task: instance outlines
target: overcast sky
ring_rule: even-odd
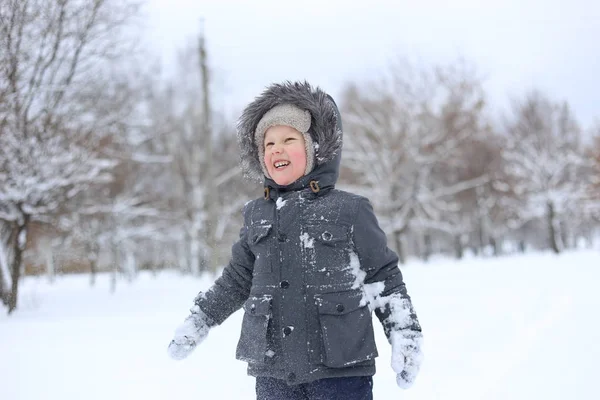
[[[342,84],[349,80],[367,79],[387,67],[394,58],[405,56],[426,63],[450,62],[461,56],[474,63],[480,73],[487,76],[486,87],[491,102],[497,110],[505,109],[509,98],[520,95],[533,88],[539,88],[557,100],[568,100],[580,121],[586,128],[596,118],[600,118],[600,0],[506,0],[490,1],[458,0],[446,1],[424,0],[370,1],[360,2],[329,0],[313,1],[147,0],[148,24],[146,38],[160,57],[167,72],[174,67],[176,51],[197,37],[203,17],[211,65],[217,77],[215,88],[225,91],[226,95],[217,99],[217,106],[225,107],[233,117],[269,83],[289,79],[306,79],[336,96]]]

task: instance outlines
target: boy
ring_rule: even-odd
[[[305,82],[287,83],[271,85],[245,109],[237,125],[242,164],[245,174],[264,181],[264,197],[250,202],[243,209],[244,221],[239,240],[233,245],[231,261],[210,289],[196,297],[191,313],[177,330],[168,350],[174,359],[184,359],[206,336],[210,328],[221,323],[239,308],[244,308],[243,323],[235,357],[248,363],[248,374],[256,377],[257,400],[302,399],[372,399],[372,381],[377,353],[373,330],[371,312],[375,311],[392,346],[392,367],[397,374],[397,384],[404,389],[411,386],[421,365],[421,329],[397,264],[397,255],[387,247],[385,233],[380,229],[369,199],[333,188],[339,175],[342,144],[342,125],[339,111],[331,96]]]

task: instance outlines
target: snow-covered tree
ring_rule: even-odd
[[[586,167],[587,161],[584,155],[581,138],[581,131],[567,103],[557,104],[541,93],[535,91],[526,95],[522,101],[513,103],[513,116],[507,120],[507,143],[503,153],[506,183],[517,197],[511,206],[518,215],[522,224],[535,220],[543,220],[547,229],[548,247],[558,254],[564,247],[561,231],[569,221],[580,221],[582,201],[585,196],[588,185],[585,178],[581,173]]]
[[[102,111],[98,106],[102,99],[114,95],[115,82],[108,80],[100,82],[117,58],[128,50],[124,38],[129,19],[136,9],[131,3],[113,0],[76,1],[72,0],[51,1],[39,0],[23,1],[9,0],[0,3],[0,154],[0,219],[11,223],[13,242],[11,266],[11,292],[9,302],[9,313],[16,309],[22,256],[27,244],[29,224],[41,216],[52,214],[66,202],[91,186],[109,181],[115,162],[101,154],[107,139],[120,122],[120,111],[117,107]],[[104,111],[104,119],[96,118]]]
[[[232,125],[225,122],[210,97],[213,92],[204,41],[201,35],[199,42],[181,52],[177,75],[164,86],[155,88],[152,97],[153,119],[151,123],[162,135],[166,150],[172,158],[172,163],[165,167],[161,178],[168,182],[173,212],[180,213],[177,225],[182,229],[181,267],[195,274],[217,268],[225,253],[219,243],[233,217],[237,215],[248,198],[245,194],[247,186],[242,182],[236,139]]]
[[[116,284],[116,272],[123,272],[128,279],[134,279],[137,269],[134,259],[143,259],[143,251],[139,244],[143,241],[151,243],[151,247],[160,246],[166,239],[173,242],[177,239],[172,235],[174,218],[168,209],[169,197],[164,195],[168,182],[157,180],[164,168],[172,162],[172,158],[166,154],[164,146],[160,146],[160,136],[153,131],[149,117],[152,111],[147,106],[142,88],[148,85],[148,80],[139,79],[136,85],[123,85],[121,92],[129,92],[128,100],[119,106],[126,112],[127,117],[121,125],[119,134],[110,137],[110,145],[103,148],[103,153],[110,157],[116,164],[112,171],[112,181],[102,186],[95,186],[77,196],[57,213],[52,223],[60,233],[62,253],[71,248],[81,248],[89,265],[91,276],[90,283],[94,284],[101,256],[109,254],[112,258],[111,267],[113,274],[113,289]]]
[[[591,144],[588,147],[586,154],[590,161],[589,178],[589,184],[584,208],[586,216],[591,216],[596,222],[600,221],[600,121],[596,121],[590,131],[592,136]]]
[[[504,195],[496,190],[493,185],[497,169],[501,168],[501,159],[502,139],[496,134],[490,130],[461,146],[459,160],[456,164],[445,168],[451,179],[468,182],[481,177],[486,177],[486,181],[472,188],[456,193],[452,198],[457,207],[456,212],[446,214],[443,219],[448,221],[448,232],[453,233],[455,253],[457,257],[461,259],[465,247],[469,247],[476,253],[488,251],[488,246],[492,247],[493,254],[498,254],[498,244],[497,240],[503,233],[501,228],[503,225],[501,220],[504,216],[502,212],[501,199]]]
[[[90,267],[90,284],[94,285],[99,266],[99,260],[102,253],[111,257],[111,264],[110,269],[112,276],[111,288],[114,290],[119,272],[124,274],[128,280],[132,280],[136,275],[138,269],[135,260],[144,256],[139,245],[142,241],[148,240],[155,245],[170,239],[169,234],[169,214],[157,207],[155,203],[146,195],[127,188],[117,193],[104,194],[99,201],[91,196],[87,196],[77,209],[60,217],[57,227],[61,229],[63,239],[61,244],[64,250],[74,245],[81,246]]]
[[[594,174],[592,182],[592,192],[594,197],[600,202],[600,131],[598,136],[596,136],[594,141],[592,157],[593,157],[593,166]]]
[[[464,180],[451,171],[465,162],[461,158],[461,149],[481,133],[485,125],[483,89],[475,74],[465,63],[429,69],[415,67],[408,62],[391,67],[389,75],[378,82],[369,82],[360,88],[354,84],[348,85],[342,98],[342,110],[345,130],[344,161],[345,170],[342,175],[345,183],[354,190],[362,192],[372,199],[380,216],[384,230],[394,238],[400,257],[404,261],[403,243],[409,230],[421,246],[423,255],[427,256],[431,242],[429,234],[432,230],[452,232],[459,228],[447,216],[458,211],[459,206],[452,196],[486,182],[487,177],[479,176]]]
[[[31,222],[40,216],[51,214],[56,211],[61,204],[92,185],[107,182],[110,178],[109,169],[114,165],[112,161],[99,157],[84,147],[58,135],[41,139],[35,136],[21,140],[15,140],[15,132],[7,131],[6,126],[0,137],[0,163],[2,170],[0,174],[0,218],[12,223],[15,238],[11,271],[12,275],[12,285],[10,310],[16,308],[16,298],[21,266],[22,254],[27,244],[28,228]]]

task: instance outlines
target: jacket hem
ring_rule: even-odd
[[[293,371],[275,370],[270,366],[261,367],[257,365],[249,364],[247,370],[248,376],[259,377],[269,377],[286,381],[289,385],[293,385],[307,383],[317,380],[329,378],[349,377],[358,376],[371,376],[375,375],[376,369],[375,364],[364,366],[359,366],[343,368],[330,368],[322,366],[315,367],[312,372],[298,371]],[[294,378],[290,380],[290,374],[293,374]]]

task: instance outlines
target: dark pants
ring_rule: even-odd
[[[372,390],[373,384],[372,377],[368,376],[355,377],[329,378],[297,385],[289,386],[285,381],[266,377],[256,377],[256,388],[257,400],[373,400]]]

